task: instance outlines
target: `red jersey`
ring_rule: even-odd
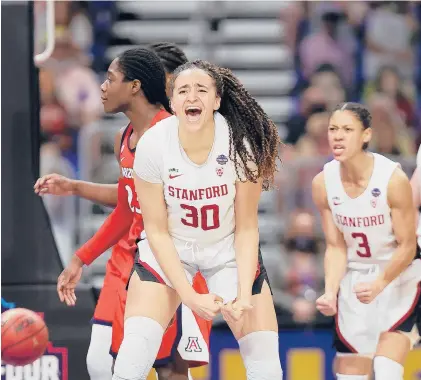
[[[135,148],[130,148],[130,138],[133,132],[133,128],[130,123],[126,128],[122,136],[119,159],[120,159],[121,176],[119,181],[122,181],[127,192],[127,198],[128,204],[133,214],[133,221],[127,239],[121,239],[118,244],[127,250],[135,250],[137,241],[144,228],[143,221],[135,189],[135,186],[133,176],[133,167],[135,152]],[[166,111],[161,109],[155,116],[151,123],[151,127],[160,121],[170,116],[172,116]]]

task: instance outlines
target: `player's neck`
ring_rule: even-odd
[[[373,169],[374,161],[374,156],[364,151],[351,159],[341,163],[342,168],[341,172],[341,176],[344,181],[348,182],[357,183],[363,180],[366,180],[370,178]]]
[[[192,132],[185,128],[180,125],[179,132],[179,137],[180,143],[186,153],[191,152],[195,152],[204,150],[208,149],[210,150],[213,144],[215,135],[215,124],[213,120],[211,122],[203,126],[200,130]]]
[[[149,128],[152,121],[161,108],[161,106],[147,103],[148,104],[143,104],[135,105],[127,110],[125,114],[130,121],[133,128],[134,132],[140,136]]]

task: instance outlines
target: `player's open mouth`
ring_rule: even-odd
[[[345,147],[343,145],[335,144],[333,147],[333,152],[336,154],[340,154],[344,151]]]
[[[188,120],[191,122],[197,122],[200,118],[202,111],[199,107],[195,106],[188,106],[185,110],[186,115]]]

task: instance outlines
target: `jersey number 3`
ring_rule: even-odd
[[[352,233],[352,238],[357,239],[358,239],[358,246],[360,249],[356,251],[357,255],[363,258],[367,258],[371,257],[371,253],[369,243],[366,234],[362,233]]]
[[[185,218],[182,218],[181,221],[184,225],[195,228],[201,227],[205,231],[219,228],[220,224],[219,215],[219,206],[214,204],[210,205],[206,205],[200,208],[200,211],[195,207],[189,205],[181,204],[181,208],[187,211]]]

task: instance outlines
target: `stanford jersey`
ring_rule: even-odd
[[[136,249],[136,241],[140,236],[140,235],[143,230],[143,221],[135,190],[133,175],[133,168],[135,152],[136,148],[130,149],[130,139],[133,132],[133,128],[131,124],[129,124],[124,131],[121,142],[120,155],[120,160],[121,176],[120,181],[123,181],[127,194],[127,198],[128,204],[133,214],[133,221],[127,241],[120,241],[119,244],[125,244],[125,249],[132,250]],[[150,125],[152,126],[171,115],[163,109],[156,114]]]
[[[204,268],[211,268],[223,263],[230,259],[236,259],[233,247],[235,219],[234,214],[234,200],[236,192],[235,184],[238,179],[233,162],[229,158],[230,145],[229,128],[225,120],[220,114],[215,113],[215,138],[213,146],[206,162],[201,165],[197,165],[191,161],[180,145],[178,135],[178,122],[175,116],[169,118],[159,123],[152,129],[147,131],[139,142],[134,167],[136,174],[147,182],[163,184],[168,213],[169,232],[173,239],[178,252],[183,261]],[[225,255],[217,254],[225,251]],[[228,259],[227,255],[233,256]]]
[[[390,179],[398,164],[378,154],[374,154],[374,165],[373,172],[366,190],[356,198],[350,198],[345,191],[341,181],[340,168],[340,163],[334,160],[324,165],[324,177],[328,200],[335,224],[342,233],[348,248],[348,262],[361,262],[369,264],[384,262],[390,260],[397,246],[397,242],[393,233],[391,214],[387,198],[387,190]]]

